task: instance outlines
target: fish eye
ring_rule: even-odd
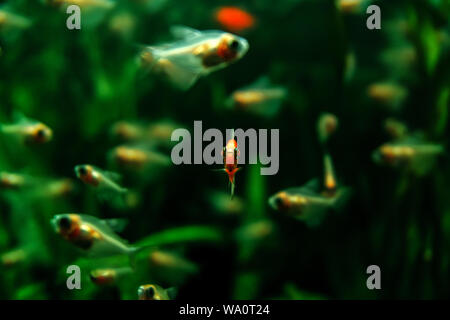
[[[148,287],[145,292],[145,293],[148,299],[149,297],[150,299],[154,297],[155,293],[154,287],[152,286],[150,287]]]
[[[70,228],[71,224],[71,221],[68,217],[64,216],[65,217],[61,217],[58,221],[58,226],[62,229],[66,230]]]
[[[83,166],[79,168],[78,171],[80,175],[86,175],[87,173],[87,169]]]
[[[284,203],[283,199],[281,197],[277,197],[275,200],[275,204],[277,208],[279,208],[283,207]]]
[[[230,48],[234,50],[237,50],[238,49],[240,44],[239,45],[239,41],[235,40],[233,40],[230,44]]]
[[[37,137],[40,138],[44,138],[46,134],[45,135],[45,130],[43,129],[39,129],[36,133]]]

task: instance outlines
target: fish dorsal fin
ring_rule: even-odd
[[[188,27],[180,25],[175,25],[170,28],[170,31],[173,36],[177,39],[182,40],[190,40],[199,37],[202,33],[198,30]]]
[[[320,182],[318,178],[314,178],[310,180],[302,187],[310,190],[315,192],[319,192],[320,186]]]

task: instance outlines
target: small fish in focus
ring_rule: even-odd
[[[228,193],[215,191],[214,192],[210,192],[208,196],[209,202],[214,211],[226,215],[239,215],[243,213],[245,208],[244,200],[240,198],[235,196],[231,199]]]
[[[262,77],[247,87],[242,88],[233,92],[231,96],[226,103],[227,105],[235,108],[236,109],[267,117],[271,117],[278,113],[280,106],[287,95],[287,90],[282,87],[273,86],[267,77]]]
[[[255,23],[255,19],[252,15],[240,8],[231,6],[225,6],[227,7],[222,7],[216,10],[214,14],[215,20],[224,28],[232,32],[241,32],[253,27]]]
[[[95,269],[90,272],[90,278],[93,283],[99,286],[110,285],[116,284],[119,279],[123,277],[132,273],[134,271],[130,268],[107,268],[105,269]]]
[[[365,12],[371,1],[369,0],[337,0],[336,4],[338,9],[342,12],[348,14],[360,14]]]
[[[407,95],[407,90],[402,86],[395,83],[389,82],[382,82],[378,83],[374,83],[369,85],[367,91],[368,96],[372,99],[383,105],[390,107],[395,110],[397,110],[405,99]]]
[[[444,146],[437,144],[429,143],[416,139],[410,138],[387,143],[382,145],[374,151],[372,157],[376,164],[385,165],[397,168],[403,168],[409,170],[418,176],[422,176],[428,173],[434,165],[438,156],[444,153]]]
[[[105,257],[119,255],[127,255],[131,257],[141,249],[139,248],[130,246],[114,232],[111,226],[114,225],[106,220],[101,220],[92,216],[79,214],[57,214],[51,221],[56,233],[72,244],[85,252],[92,257]]]
[[[170,289],[164,289],[158,285],[154,284],[149,284],[145,285],[141,285],[138,289],[138,296],[139,300],[170,300],[174,298],[172,293],[173,289],[169,288]]]
[[[2,254],[0,257],[1,264],[5,267],[11,267],[16,266],[16,265],[25,261],[28,255],[25,249],[20,248]]]
[[[327,142],[330,137],[335,133],[338,127],[339,123],[338,118],[334,115],[330,113],[324,113],[322,114],[321,114],[317,123],[317,133],[319,138],[319,142],[323,145]]]
[[[5,135],[13,137],[17,139],[21,142],[27,145],[38,144],[43,144],[51,141],[53,134],[52,130],[46,125],[41,122],[31,119],[26,118],[20,115],[18,119],[15,123],[9,124],[0,124],[0,132]]]
[[[248,50],[249,46],[247,40],[233,34],[221,31],[200,31],[185,27],[173,27],[171,31],[178,40],[164,45],[147,47],[140,53],[140,64],[143,69],[151,72],[164,74],[169,80],[173,84],[181,90],[186,90],[193,86],[199,78],[205,76],[214,71],[221,69],[242,58]]]
[[[234,196],[235,184],[235,174],[239,171],[237,159],[240,153],[238,149],[237,142],[234,137],[234,132],[232,133],[233,138],[228,141],[222,152],[224,165],[224,169],[220,169],[220,171],[224,171],[228,174],[231,196],[231,200]]]
[[[120,175],[116,173],[104,171],[94,166],[87,164],[82,165],[76,165],[75,170],[76,176],[83,182],[88,185],[94,188],[98,193],[99,198],[103,200],[108,201],[118,206],[121,206],[125,204],[126,196],[128,193],[128,189],[122,187],[116,182],[120,179]]]

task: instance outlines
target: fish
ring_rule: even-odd
[[[97,285],[100,286],[116,284],[118,280],[127,275],[131,274],[134,269],[127,267],[124,268],[114,268],[96,269],[92,270],[89,275],[92,282]]]
[[[390,166],[396,168],[404,168],[420,176],[424,175],[429,172],[434,165],[436,160],[439,155],[443,154],[445,150],[443,146],[439,144],[426,142],[419,139],[407,138],[402,140],[384,143],[373,152],[372,158],[376,164]]]
[[[235,189],[235,175],[241,168],[238,167],[237,159],[240,153],[238,149],[237,142],[234,137],[234,130],[231,139],[227,143],[222,152],[223,158],[224,168],[219,171],[224,171],[228,174],[231,195],[231,199],[233,198]]]
[[[317,131],[319,139],[319,142],[323,145],[325,145],[328,140],[336,131],[338,127],[339,123],[338,119],[334,114],[328,113],[324,113],[320,115],[320,116],[317,123]]]
[[[26,175],[19,174],[2,171],[1,173],[0,171],[0,189],[17,190],[19,190],[36,185],[37,183],[36,179],[33,177]]]
[[[407,137],[407,136],[409,132],[408,127],[403,123],[393,118],[389,118],[385,120],[384,125],[384,129],[389,136],[394,139],[398,140]]]
[[[114,223],[105,220],[101,220],[95,217],[89,215],[73,213],[64,213],[56,215],[52,218],[51,223],[56,233],[89,256],[98,258],[103,257],[107,257],[121,255],[126,255],[133,259],[135,254],[145,247],[135,247],[130,245],[116,234],[111,227]]]
[[[194,273],[198,271],[198,266],[192,262],[184,258],[177,254],[168,251],[158,250],[153,250],[149,255],[149,260],[151,265],[163,268],[164,270],[171,269],[178,270],[179,272],[183,272]]]
[[[163,289],[161,286],[154,284],[147,284],[145,285],[141,285],[138,289],[138,299],[141,300],[171,300],[172,297],[173,299],[172,293],[173,289],[171,288],[167,289]]]
[[[214,212],[225,215],[234,216],[239,215],[243,213],[245,209],[245,205],[244,200],[239,197],[235,196],[231,199],[228,193],[216,191],[212,191],[208,193],[207,197],[212,208]]]
[[[237,239],[241,241],[258,240],[264,239],[274,233],[275,228],[274,224],[269,220],[264,219],[262,220],[257,220],[242,226],[237,230],[236,235]]]
[[[244,10],[238,7],[230,6],[219,7],[215,12],[214,15],[215,20],[224,28],[232,32],[240,32],[249,29],[255,25],[255,18],[251,14]]]
[[[102,170],[94,166],[88,164],[84,164],[75,166],[75,171],[76,175],[81,181],[95,189],[98,193],[100,199],[108,201],[118,206],[122,206],[126,199],[128,193],[128,189],[120,186],[117,182],[120,178],[119,174]]]
[[[0,31],[6,35],[11,32],[14,32],[28,28],[32,25],[32,21],[27,18],[18,14],[14,13],[4,6],[0,6]]]
[[[111,129],[111,134],[113,138],[126,142],[143,142],[149,145],[162,146],[172,146],[171,136],[173,131],[180,127],[180,126],[169,120],[162,120],[154,123],[148,123],[132,121],[120,121],[114,124]]]
[[[60,7],[61,6],[67,7],[73,5],[75,5],[79,7],[83,10],[90,9],[112,9],[115,5],[114,1],[108,0],[44,0],[48,4],[54,6]]]
[[[2,254],[0,257],[1,264],[5,267],[12,267],[17,265],[23,262],[27,259],[28,255],[28,253],[25,249],[21,248],[19,248],[7,252]]]
[[[90,29],[96,27],[101,23],[102,23],[109,12],[116,7],[116,2],[111,0],[43,0],[46,4],[52,7],[57,8],[66,14],[69,7],[74,5],[80,8],[81,12],[81,27],[84,29]]]
[[[406,97],[408,93],[406,89],[402,86],[394,82],[378,82],[369,85],[367,89],[367,93],[370,98],[379,103],[386,106],[391,107],[394,109],[398,109]]]
[[[316,178],[308,182],[303,186],[290,188],[280,191],[270,197],[268,201],[270,207],[276,211],[304,222],[310,227],[316,227],[321,223],[328,212],[332,210],[339,210],[348,198],[349,192],[348,188],[342,187],[338,188],[331,196],[327,191],[321,192],[320,184]]]
[[[141,172],[153,168],[158,168],[165,167],[169,166],[172,162],[170,157],[166,155],[145,146],[139,145],[123,145],[115,147],[110,154],[110,159],[117,165],[122,168]]]
[[[239,60],[248,52],[249,45],[246,39],[230,33],[217,30],[201,31],[182,26],[176,26],[171,29],[172,34],[178,39],[173,42],[157,46],[147,46],[140,52],[139,61],[142,69],[155,73],[159,73],[164,74],[169,81],[177,88],[186,91],[196,83],[198,79],[218,70],[222,69]]]
[[[63,197],[72,194],[76,189],[75,185],[73,180],[68,178],[62,178],[60,179],[55,179],[47,181],[44,181],[37,186],[34,187],[31,191],[31,195],[37,198],[48,198],[53,199]]]
[[[226,104],[233,107],[236,109],[263,116],[270,117],[274,116],[279,110],[280,106],[287,96],[287,90],[283,87],[272,85],[267,77],[261,77],[252,84],[246,87],[234,91]]]
[[[365,12],[371,1],[369,0],[337,0],[336,3],[338,9],[342,12],[348,14],[360,14]]]
[[[16,116],[17,120],[15,123],[7,124],[0,124],[0,132],[4,135],[14,137],[18,139],[22,143],[27,144],[25,145],[43,144],[47,143],[52,140],[53,134],[52,129],[45,124],[39,121],[27,118],[22,115]]]

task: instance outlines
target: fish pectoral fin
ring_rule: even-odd
[[[175,25],[170,28],[170,31],[172,35],[173,36],[177,39],[190,40],[197,37],[201,36],[202,33],[198,30],[186,26],[180,25]]]
[[[179,55],[181,56],[166,57],[158,62],[162,67],[165,73],[171,82],[181,90],[186,90],[190,88],[196,81],[204,71],[202,66],[199,61],[195,56],[187,55]]]

